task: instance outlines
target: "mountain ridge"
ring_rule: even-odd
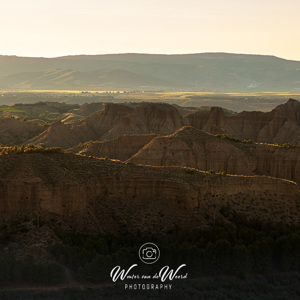
[[[122,54],[65,56],[54,58],[38,58],[10,56],[0,56],[0,86],[2,78],[9,75],[20,76],[19,73],[25,72],[45,72],[46,70],[60,68],[64,70],[72,69],[77,72],[84,72],[99,71],[107,69],[117,69],[143,76],[158,77],[164,84],[154,84],[147,88],[154,89],[162,88],[173,90],[222,91],[235,91],[239,92],[246,91],[294,91],[300,88],[300,61],[293,61],[271,56],[222,53],[202,53],[198,54],[173,54],[169,55],[151,54]],[[118,89],[125,88],[123,83],[109,87]],[[96,89],[93,85],[87,82],[86,89]],[[55,89],[49,81],[44,88]],[[129,77],[124,75],[120,80],[125,81]],[[102,89],[109,88],[108,80]],[[135,89],[138,87],[132,84],[128,89]],[[5,88],[13,88],[8,83]],[[71,83],[67,88],[74,89]]]

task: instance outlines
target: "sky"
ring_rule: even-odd
[[[300,0],[208,0],[94,0],[0,0],[1,5],[0,30],[0,55],[8,55],[50,57],[81,54],[136,53],[155,53],[176,54],[187,53],[220,52],[273,55],[287,59],[300,60],[300,24],[299,20],[300,6]]]

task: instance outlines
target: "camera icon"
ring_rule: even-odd
[[[151,247],[147,248],[146,248],[142,250],[142,258],[148,260],[155,260],[157,256],[157,250]]]
[[[147,264],[152,264],[156,262],[159,258],[160,254],[160,250],[159,250],[158,246],[152,243],[147,243],[143,245],[142,245],[139,250],[139,256],[141,260],[142,261]]]

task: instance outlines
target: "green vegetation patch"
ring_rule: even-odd
[[[24,110],[17,109],[10,107],[2,107],[4,108],[0,108],[0,112],[1,111],[12,113],[20,113],[24,114],[27,112]]]
[[[39,115],[38,119],[48,122],[54,122],[58,120],[58,118],[52,118],[45,115],[45,113],[43,113]]]
[[[32,144],[27,144],[29,145],[13,146],[0,146],[0,155],[14,154],[31,153],[40,153],[44,154],[53,153],[65,153],[65,152],[62,148],[56,147],[47,147],[49,148],[44,147],[36,146]]]

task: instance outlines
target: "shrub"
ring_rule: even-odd
[[[40,153],[44,154],[53,153],[64,153],[66,152],[62,149],[58,147],[48,147],[48,148],[32,145],[34,144],[27,144],[29,145],[13,146],[1,146],[0,149],[0,155],[11,154],[33,153]]]
[[[284,144],[282,144],[281,147],[286,148],[295,148],[295,145],[294,144],[286,143]]]
[[[249,139],[249,140],[244,139],[242,142],[242,143],[251,144],[252,144],[252,140]]]
[[[218,134],[214,136],[216,136],[216,137],[229,140],[229,141],[238,142],[242,142],[241,140],[235,137],[230,137],[225,134]]]
[[[225,171],[221,171],[223,172],[218,172],[219,175],[227,175],[227,172]]]

